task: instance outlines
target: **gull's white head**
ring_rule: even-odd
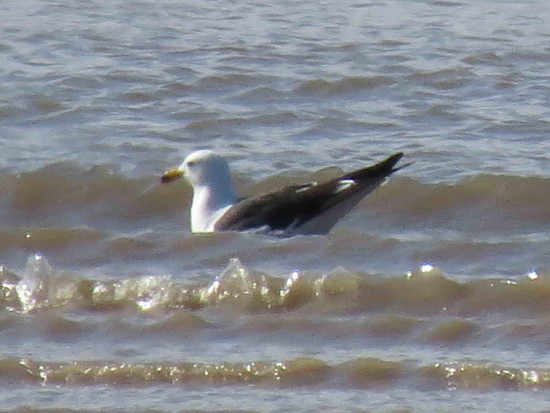
[[[178,168],[186,178],[194,187],[201,186],[209,186],[228,185],[232,186],[230,170],[227,162],[225,158],[209,150],[200,150],[190,154],[182,163]]]
[[[168,170],[162,175],[161,182],[167,183],[184,176],[193,187],[194,192],[191,210],[191,225],[193,232],[211,232],[216,220],[238,199],[232,181],[229,167],[225,158],[210,150],[200,150],[189,154],[178,168]]]
[[[194,188],[203,186],[218,187],[222,187],[226,185],[232,187],[230,170],[227,162],[225,158],[210,150],[200,150],[194,152],[187,156],[178,168],[167,170],[160,179],[164,183],[170,182],[181,177],[185,177]]]

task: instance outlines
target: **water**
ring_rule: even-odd
[[[547,411],[550,379],[548,344],[550,297],[550,175],[549,162],[550,90],[548,84],[550,4],[545,1],[466,1],[303,2],[133,1],[42,2],[25,0],[0,3],[0,149],[0,409],[6,412],[347,411],[352,412]],[[251,194],[369,164],[402,150],[411,164],[354,209],[329,235],[275,239],[253,234],[189,234],[190,189],[183,184],[159,185],[160,174],[198,148],[212,148],[228,156],[241,193]]]

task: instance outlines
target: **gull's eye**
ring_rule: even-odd
[[[195,164],[195,162],[191,161],[187,163],[188,168],[189,167],[193,167]]]

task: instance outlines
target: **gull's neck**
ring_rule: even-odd
[[[191,210],[191,228],[192,232],[213,232],[216,221],[236,202],[237,198],[236,192],[231,181],[227,182],[213,182],[205,185],[195,186],[193,189],[193,200]]]

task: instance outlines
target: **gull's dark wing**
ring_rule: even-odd
[[[326,233],[336,224],[337,220],[344,215],[364,197],[374,190],[390,175],[401,168],[393,168],[402,157],[404,153],[397,153],[383,161],[372,166],[353,171],[342,176],[321,184],[313,183],[286,187],[272,192],[243,199],[228,210],[215,225],[215,231],[240,231],[266,227],[272,231],[283,232],[291,229],[300,234],[299,228],[305,227],[318,217],[324,216],[325,222],[316,229],[309,229],[306,233]]]

